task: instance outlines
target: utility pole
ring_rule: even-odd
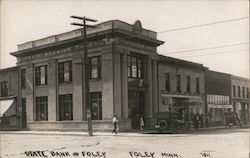
[[[82,74],[82,103],[85,103],[85,105],[87,112],[88,131],[88,135],[91,136],[93,136],[92,126],[92,122],[91,109],[90,102],[89,85],[90,65],[90,62],[88,56],[87,42],[87,38],[86,35],[87,35],[86,31],[88,27],[94,28],[96,26],[91,25],[87,25],[86,22],[88,21],[93,22],[97,22],[97,20],[92,19],[84,17],[74,16],[69,16],[72,18],[82,20],[83,23],[71,23],[71,25],[74,25],[83,27],[83,34],[82,34],[84,45],[84,57],[83,54],[81,58],[82,60],[82,66],[84,63],[85,69],[85,75],[83,76]],[[85,83],[83,83],[83,77],[86,77],[85,78]],[[85,100],[84,97],[83,92],[85,92]],[[83,86],[84,84],[84,88]],[[82,73],[83,75],[83,72]]]

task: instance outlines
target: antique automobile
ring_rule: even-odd
[[[155,125],[155,130],[156,128],[159,133],[172,133],[187,132],[191,130],[191,128],[192,122],[188,121],[185,121],[181,119],[181,114],[180,114],[176,112],[158,112],[157,114],[156,112]]]
[[[237,114],[238,113],[234,112],[229,111],[224,113],[225,121],[225,128],[229,127],[230,128],[232,126],[237,126],[242,128],[242,122],[240,118]]]

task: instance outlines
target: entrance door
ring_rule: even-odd
[[[144,104],[143,100],[144,102],[144,97],[143,92],[133,91],[129,91],[128,96],[129,94],[129,108],[128,106],[129,114],[129,118],[131,118],[131,122],[133,130],[134,129],[139,129],[140,127],[140,117],[144,116]]]
[[[21,124],[22,122],[21,127],[22,129],[26,128],[26,98],[22,98],[21,103],[22,110],[21,113]]]

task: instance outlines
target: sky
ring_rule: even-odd
[[[15,66],[16,58],[8,54],[17,50],[17,45],[26,42],[77,29],[75,26],[69,24],[75,20],[69,18],[71,15],[84,16],[97,19],[99,23],[109,20],[119,19],[128,23],[133,24],[136,20],[140,20],[143,28],[158,32],[158,39],[166,42],[163,46],[158,47],[158,53],[161,54],[194,62],[200,63],[212,70],[236,75],[249,78],[249,2],[244,0],[212,1],[194,1],[189,0],[183,1],[144,1],[140,0],[136,1],[84,1],[76,0],[72,1],[68,0],[32,0],[21,0],[17,1],[11,0],[2,0],[0,8],[1,27],[0,30],[1,35],[0,48],[0,64],[1,68]],[[244,19],[225,22],[221,22],[224,21],[243,18]],[[178,29],[190,27],[192,27],[187,29]]]

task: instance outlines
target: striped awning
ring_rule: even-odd
[[[16,99],[9,99],[7,100],[1,100],[0,103],[0,116],[1,118],[4,114],[7,118],[9,116],[16,115],[16,105],[14,100]]]

